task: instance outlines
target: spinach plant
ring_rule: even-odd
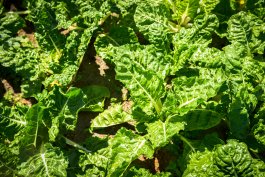
[[[210,176],[265,176],[265,116],[265,62],[264,58],[265,40],[265,5],[263,0],[129,0],[69,1],[27,0],[19,5],[27,11],[8,11],[6,3],[0,0],[0,64],[4,77],[11,77],[7,73],[13,73],[20,78],[21,93],[17,93],[5,84],[6,93],[2,97],[0,103],[0,175],[5,176],[103,176],[115,177],[122,176],[185,176],[189,177]],[[78,88],[79,71],[86,57],[86,51],[95,51],[96,58],[115,70],[115,78],[123,88],[123,99],[113,95],[111,91],[116,86],[88,85]],[[77,130],[78,114],[85,111],[88,116],[92,111],[98,114],[92,119],[86,133],[88,137],[85,141],[75,142],[70,134]]]

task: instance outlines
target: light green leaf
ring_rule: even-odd
[[[229,19],[228,24],[228,38],[231,43],[238,43],[244,46],[247,50],[247,54],[251,57],[251,53],[257,53],[261,54],[264,52],[265,44],[264,39],[264,35],[262,31],[264,31],[264,22],[263,22],[255,16],[242,11],[234,15]]]
[[[131,131],[121,128],[116,134],[113,138],[109,140],[109,147],[100,150],[95,154],[89,154],[82,156],[82,160],[80,165],[84,168],[88,165],[94,165],[93,169],[98,168],[102,168],[104,172],[104,176],[111,177],[122,176],[128,168],[132,161],[136,159],[141,155],[145,155],[147,158],[151,158],[154,152],[152,147],[148,140],[141,136],[135,134]],[[96,171],[95,169],[91,171]]]
[[[148,135],[147,133],[146,138],[150,140],[154,149],[157,148],[165,146],[171,140],[173,136],[179,133],[179,131],[184,130],[184,123],[182,122],[178,122],[171,118],[172,119],[168,119],[164,122],[160,121],[162,120],[155,121],[157,122],[147,124],[147,129]]]
[[[187,64],[187,60],[191,58],[193,54],[194,53],[198,51],[200,47],[200,49],[207,48],[208,46],[212,41],[212,34],[218,26],[219,24],[218,19],[215,15],[211,14],[212,15],[206,16],[199,15],[194,21],[194,23],[192,27],[187,29],[183,28],[180,29],[178,33],[174,34],[173,38],[173,42],[174,49],[173,54],[174,52],[173,59],[174,59],[173,66],[174,70],[176,71],[183,67]]]
[[[166,6],[161,3],[157,2],[152,2],[154,3],[140,3],[137,7],[134,15],[134,19],[137,27],[141,33],[145,36],[148,41],[158,47],[162,47],[167,49],[169,48],[170,38],[170,28],[169,23],[168,21],[170,17],[170,13]]]
[[[176,21],[177,20],[179,25],[183,26],[187,26],[187,25],[190,21],[194,19],[197,14],[197,13],[199,6],[199,0],[186,0],[180,1],[182,0],[176,0],[176,11],[173,17]]]
[[[66,172],[68,165],[68,163],[59,148],[55,147],[54,148],[51,144],[47,143],[48,144],[44,144],[39,153],[31,157],[25,162],[21,164],[18,168],[19,168],[19,175],[26,176],[32,176],[49,177],[56,176],[60,177],[63,176],[67,176],[67,172]]]
[[[112,105],[107,109],[103,112],[101,113],[95,118],[91,121],[91,127],[92,131],[94,129],[107,127],[123,123],[134,120],[133,119],[132,116],[123,110],[123,106],[120,104],[116,104]]]
[[[151,71],[156,73],[159,77],[164,78],[171,72],[172,72],[171,63],[173,59],[164,51],[157,51],[157,47],[156,49],[154,45],[145,45],[147,46],[137,45],[136,45],[129,44],[118,47],[111,47],[106,49],[102,48],[101,47],[98,51],[100,56],[104,59],[109,60],[115,63],[116,65],[123,62],[130,62],[130,67],[136,66],[147,72]]]
[[[33,146],[34,148],[38,148],[43,140],[46,140],[45,135],[46,137],[46,131],[45,119],[48,117],[45,117],[45,107],[42,103],[38,103],[38,104],[33,105],[28,111],[25,116],[26,121],[26,125],[22,132],[21,137],[20,143],[21,143],[23,147],[28,147]]]
[[[127,54],[127,57],[120,57],[115,59],[115,63],[116,79],[123,83],[130,92],[133,101],[136,106],[141,108],[142,110],[148,114],[153,114],[153,109],[155,109],[157,113],[160,113],[162,107],[161,100],[164,94],[164,89],[163,80],[154,72],[146,70],[147,63],[144,63],[144,59],[140,64],[136,59],[135,63]],[[141,64],[143,63],[146,65]],[[149,61],[151,60],[146,60]]]
[[[206,176],[211,177],[217,176],[221,176],[219,172],[215,170],[213,162],[213,152],[206,150],[204,152],[200,152],[194,153],[190,155],[190,160],[186,170],[184,172],[183,177],[202,177],[206,175]]]
[[[147,169],[143,168],[141,168],[137,169],[136,167],[132,167],[128,173],[128,174],[125,175],[125,177],[171,177],[172,175],[168,172],[164,172],[153,174]]]
[[[97,87],[93,86],[91,87],[87,87],[82,89],[76,88],[70,88],[65,95],[57,87],[47,100],[47,105],[49,105],[51,116],[55,116],[52,120],[52,125],[49,130],[49,136],[52,141],[54,141],[60,131],[70,130],[74,130],[77,120],[78,112],[82,110],[94,110],[98,111],[98,107],[102,105],[103,100],[105,96],[109,96],[109,93],[107,89],[103,87]],[[102,91],[101,93],[97,92],[91,93],[96,88]]]
[[[261,143],[264,147],[265,145],[265,127],[264,120],[260,119],[258,123],[253,127],[253,133],[255,138],[256,138],[259,143]]]
[[[27,123],[25,119],[25,115],[29,108],[28,106],[25,106],[21,104],[11,105],[12,104],[5,102],[7,101],[4,101],[0,102],[0,126],[2,131],[0,132],[1,136],[8,138],[10,141],[13,140],[15,135],[25,127]]]
[[[220,0],[200,0],[200,1],[199,3],[201,8],[205,11],[206,15],[207,15],[215,8],[218,3],[219,5]]]
[[[173,88],[173,92],[169,93],[163,105],[164,109],[163,111],[174,113],[175,112],[182,114],[187,112],[191,109],[195,109],[199,104],[205,102],[210,98],[216,96],[223,83],[225,82],[225,77],[224,72],[220,69],[215,70],[211,69],[205,69],[201,68],[199,71],[195,70],[195,71],[184,70],[186,75],[192,75],[191,77],[183,76],[178,77],[172,80]],[[207,90],[207,92],[204,91]]]

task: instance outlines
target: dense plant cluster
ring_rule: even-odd
[[[0,93],[0,176],[27,176],[50,177],[54,176],[119,177],[145,177],[160,176],[209,177],[224,176],[261,177],[265,176],[265,12],[265,0],[53,0],[23,0],[19,2],[0,0],[0,78],[2,83]],[[91,76],[95,80],[104,78],[107,83],[91,82],[79,84]],[[77,133],[84,122],[89,122],[82,133]],[[92,62],[99,70],[90,68]]]

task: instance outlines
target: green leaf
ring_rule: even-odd
[[[98,106],[104,106],[100,103],[102,103],[105,96],[109,96],[109,92],[103,87],[97,87],[93,86],[91,87],[87,87],[83,89],[75,88],[70,88],[65,95],[57,88],[51,94],[47,99],[46,105],[49,105],[49,111],[51,116],[55,118],[52,119],[52,124],[49,130],[49,134],[50,140],[54,141],[60,131],[74,130],[77,120],[78,112],[82,110],[98,111]],[[100,89],[97,91],[104,91],[100,93],[98,92],[90,93],[96,89]]]
[[[103,172],[99,173],[109,177],[122,176],[128,168],[132,161],[136,159],[141,155],[145,155],[147,158],[151,158],[154,152],[152,147],[148,140],[141,136],[135,134],[131,131],[121,128],[116,134],[113,138],[109,140],[109,147],[100,150],[95,154],[87,154],[82,157],[80,164],[84,169],[88,165],[94,165],[92,172],[99,171],[97,170],[101,168]]]
[[[176,11],[173,17],[176,21],[177,20],[179,25],[183,26],[187,26],[188,23],[196,17],[199,6],[199,0],[186,0],[182,1],[180,0],[176,0]]]
[[[45,136],[46,136],[47,131],[45,123],[45,119],[47,118],[45,112],[45,107],[42,103],[38,103],[38,104],[33,105],[28,111],[25,116],[26,121],[26,125],[22,132],[20,139],[20,143],[21,143],[23,147],[29,147],[38,148],[41,144],[42,141],[47,140]]]
[[[110,28],[108,33],[100,34],[95,42],[95,46],[98,53],[107,52],[110,50],[108,47],[116,46],[116,47],[128,44],[136,44],[138,43],[138,39],[136,35],[132,29],[127,27],[121,26],[115,26]],[[101,56],[103,56],[102,53]]]
[[[261,31],[264,31],[264,22],[263,22],[255,16],[251,14],[249,14],[245,12],[239,12],[231,17],[228,22],[228,38],[231,43],[238,43],[244,46],[247,50],[247,54],[251,56],[251,53],[258,53],[260,54],[264,52],[265,45],[264,38],[264,33]]]
[[[194,153],[190,155],[190,160],[186,170],[184,172],[183,177],[202,177],[205,175],[213,177],[214,176],[220,176],[220,173],[216,170],[215,169],[213,165],[213,153],[207,150],[206,151],[198,153]]]
[[[2,132],[1,131],[1,136],[8,138],[10,141],[13,140],[15,135],[26,126],[27,123],[25,119],[25,115],[29,108],[26,106],[18,104],[16,105],[12,105],[8,104],[3,101],[4,102],[0,102],[0,125]]]
[[[210,98],[216,96],[219,90],[225,81],[225,77],[224,72],[220,69],[215,70],[211,69],[204,69],[202,68],[198,71],[195,70],[193,74],[191,71],[185,70],[185,74],[192,74],[192,77],[186,76],[180,76],[172,80],[173,91],[168,94],[166,99],[163,105],[164,111],[168,113],[168,114],[172,113],[176,113],[183,114],[188,112],[189,110],[197,108],[201,103],[206,102]],[[204,91],[207,90],[207,92]]]
[[[91,85],[92,86],[82,87],[81,89],[84,94],[87,97],[88,101],[86,104],[85,108],[82,108],[82,111],[100,112],[104,111],[104,98],[106,98],[110,97],[110,93],[109,89],[103,86]]]
[[[156,73],[149,70],[146,66],[151,67],[145,62],[146,60],[140,61],[138,64],[138,61],[132,62],[131,57],[125,55],[126,57],[115,58],[114,63],[115,63],[116,79],[123,83],[130,92],[131,97],[134,102],[135,106],[140,107],[147,115],[153,114],[153,109],[155,109],[157,113],[160,113],[162,107],[160,99],[164,96],[164,91],[163,80]],[[152,60],[147,59],[148,62]]]
[[[129,172],[127,172],[129,173],[124,176],[127,177],[143,177],[141,176],[148,177],[171,177],[172,175],[168,172],[163,172],[155,174],[153,174],[148,170],[144,168],[140,168],[138,169],[134,167],[132,168],[131,168]]]
[[[223,117],[222,115],[217,112],[211,110],[203,109],[193,109],[195,110],[191,110],[186,114],[177,119],[177,120],[181,120],[185,122],[186,122],[185,131],[201,130],[205,130],[213,127],[219,124],[221,121]]]
[[[127,62],[131,61],[129,67],[134,67],[134,66],[138,67],[147,72],[156,72],[159,77],[164,78],[170,73],[172,72],[171,63],[173,59],[164,51],[157,51],[157,47],[156,49],[154,45],[145,45],[147,46],[127,44],[119,47],[101,48],[98,49],[99,55],[104,59],[114,62],[114,64],[119,65],[123,62]]]
[[[258,142],[262,144],[264,147],[265,145],[265,127],[264,120],[260,120],[253,128],[253,133],[255,138],[256,138]]]
[[[0,175],[3,176],[15,176],[17,175],[17,171],[16,167],[17,167],[19,163],[19,159],[18,155],[19,153],[16,147],[12,147],[12,145],[8,145],[7,143],[3,143],[1,139],[0,144]]]
[[[241,176],[245,176],[253,174],[253,170],[251,166],[252,162],[252,158],[249,152],[248,151],[247,145],[243,143],[240,143],[236,140],[228,140],[227,144],[225,145],[221,145],[217,146],[214,153],[214,161],[215,163],[224,174],[229,175]]]
[[[139,30],[151,44],[153,44],[158,47],[162,47],[167,49],[169,48],[170,38],[170,29],[169,22],[170,14],[169,9],[165,8],[167,7],[161,3],[157,2],[153,2],[155,3],[139,3],[139,4],[136,9],[134,16],[134,18],[136,25]]]
[[[211,14],[212,15],[206,16],[199,15],[194,21],[194,23],[192,27],[187,29],[183,28],[180,29],[178,33],[176,33],[173,37],[173,42],[174,49],[173,54],[174,52],[173,59],[174,57],[173,67],[175,71],[176,71],[183,67],[187,64],[187,60],[200,48],[200,49],[208,47],[212,40],[212,33],[215,31],[219,24],[218,19],[215,15]]]
[[[258,16],[259,18],[264,20],[265,16],[265,2],[262,0],[253,0],[251,1],[247,1],[246,3],[247,9],[251,11],[251,13],[252,13]]]
[[[120,104],[116,104],[112,105],[107,109],[103,112],[101,113],[95,118],[91,121],[91,128],[92,130],[95,129],[107,127],[120,124],[123,123],[128,122],[133,120],[131,115],[127,113],[123,110],[123,106]]]
[[[25,23],[24,19],[19,16],[18,14],[14,13],[7,13],[4,17],[0,19],[0,30],[2,31],[6,30],[10,31],[13,35],[17,33],[21,28],[25,27]],[[2,42],[2,39],[0,39],[0,42]],[[2,33],[1,36],[3,35]]]
[[[184,123],[182,122],[178,122],[171,118],[172,119],[168,119],[164,122],[163,122],[159,120],[153,123],[151,123],[147,124],[147,129],[148,135],[147,133],[146,138],[150,140],[154,149],[157,148],[165,146],[171,140],[173,136],[179,133],[179,131],[184,130]]]
[[[258,161],[252,158],[248,150],[247,145],[236,140],[230,139],[232,140],[228,140],[226,145],[217,145],[212,152],[207,150],[203,152],[196,152],[190,156],[191,159],[189,164],[183,175],[189,177],[205,176],[203,175],[211,176],[219,176],[217,177],[226,176],[264,176],[264,162]]]
[[[44,144],[39,153],[31,157],[25,162],[24,162],[18,167],[19,171],[19,175],[26,176],[38,176],[43,177],[58,176],[67,176],[66,170],[68,166],[68,163],[59,148],[55,147],[54,148],[51,144],[47,143],[48,144]]]
[[[249,116],[256,106],[257,102],[257,98],[253,95],[248,92],[247,87],[238,86],[236,94],[229,107],[228,114],[228,118],[231,134],[235,137],[239,139],[245,139],[249,132],[250,124]]]
[[[205,11],[206,15],[210,14],[212,10],[216,7],[216,5],[220,3],[220,0],[201,0],[199,3],[201,8]]]

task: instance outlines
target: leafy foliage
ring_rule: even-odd
[[[49,1],[45,0],[32,0],[17,2],[12,5],[6,1],[0,0],[0,81],[0,153],[0,176],[11,176],[140,176],[265,176],[264,156],[265,150],[265,78],[265,64],[264,55],[265,43],[264,0],[247,1],[227,0],[102,0],[70,0]],[[101,76],[89,67],[94,66],[93,58],[98,66],[111,69],[105,72],[107,76]],[[80,127],[87,130],[81,132]]]

